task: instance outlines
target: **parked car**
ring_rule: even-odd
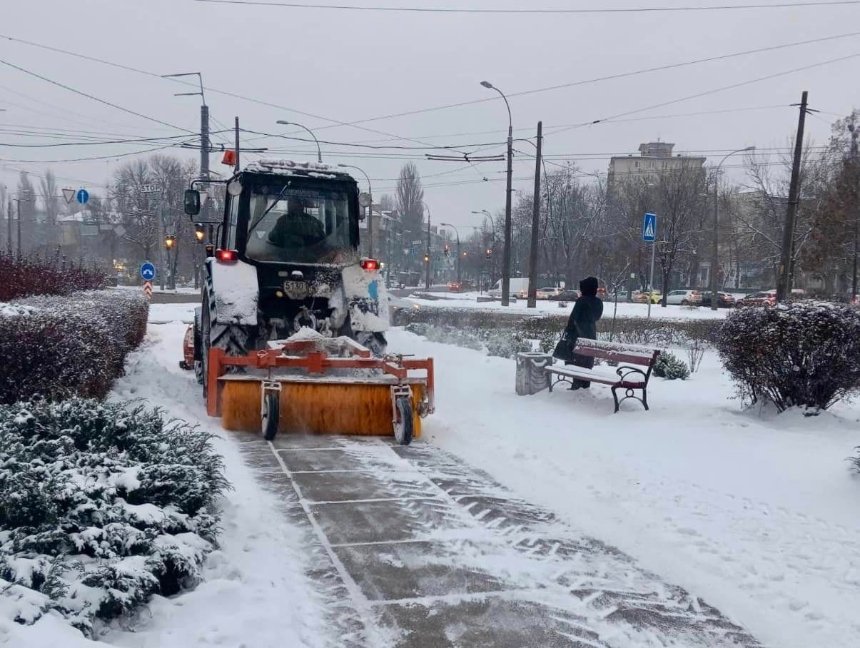
[[[736,302],[736,307],[759,306],[772,306],[776,304],[777,290],[769,290],[750,294]]]
[[[473,288],[472,284],[468,281],[464,280],[459,282],[457,281],[452,281],[448,282],[447,287],[449,292],[464,292],[472,290]]]
[[[557,294],[549,297],[548,299],[556,301],[574,301],[579,298],[580,294],[578,290],[571,290],[563,289]]]
[[[649,299],[649,293],[642,291],[634,291],[632,297],[632,302],[638,303],[647,304]],[[661,291],[650,291],[650,300],[653,305],[659,303],[662,298]]]
[[[667,294],[666,303],[669,305],[674,305],[697,306],[701,304],[702,300],[702,293],[698,290],[689,289],[691,290],[675,290],[671,291]]]
[[[736,301],[733,295],[718,290],[717,297],[717,304],[719,308],[730,308],[735,306]],[[701,306],[706,307],[711,307],[711,297],[710,292],[706,292],[702,297]]]
[[[613,302],[617,300],[619,302],[624,302],[628,300],[629,294],[627,290],[618,290],[617,293],[607,292],[605,296],[601,296],[601,300]]]
[[[536,299],[550,299],[554,296],[562,292],[562,288],[558,287],[545,287],[536,289]]]

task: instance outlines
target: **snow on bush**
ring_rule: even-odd
[[[761,399],[772,401],[780,412],[796,405],[821,411],[857,389],[860,384],[860,312],[848,305],[804,301],[778,305],[773,308],[745,308],[732,313],[721,327],[716,345],[724,365],[738,385],[740,397],[753,403]]]
[[[56,611],[87,634],[92,634],[95,619],[107,620],[131,612],[155,594],[171,595],[196,583],[204,557],[214,546],[219,520],[213,503],[227,486],[220,457],[211,449],[210,435],[179,421],[167,421],[161,411],[143,407],[75,398],[59,403],[40,401],[0,406],[0,613],[19,623],[31,624],[48,611]]]
[[[654,375],[670,380],[677,380],[675,379],[685,380],[689,377],[690,371],[686,363],[668,351],[662,351],[654,366],[653,371]]]
[[[107,284],[107,276],[98,269],[86,268],[79,264],[68,263],[62,258],[58,257],[51,259],[35,256],[23,258],[0,252],[0,302],[36,295],[63,295],[78,291],[104,288]]]
[[[34,297],[5,305],[0,311],[0,355],[3,359],[3,368],[0,372],[0,404],[9,404],[38,395],[50,400],[76,395],[90,397],[103,397],[109,391],[112,381],[122,373],[125,355],[139,345],[145,335],[148,310],[148,303],[143,296],[132,292],[115,290],[77,292],[70,296]]]

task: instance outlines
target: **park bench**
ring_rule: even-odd
[[[641,346],[579,338],[574,349],[574,353],[607,361],[611,366],[598,366],[592,369],[570,365],[554,365],[555,359],[548,353],[518,353],[517,358],[517,371],[516,392],[521,395],[533,394],[547,388],[552,391],[554,385],[563,382],[572,384],[574,380],[582,380],[610,386],[615,403],[615,412],[618,412],[620,403],[629,398],[639,400],[648,411],[647,385],[654,366],[660,354],[659,350]],[[618,390],[624,390],[624,396],[619,399]],[[637,394],[641,391],[641,399]]]
[[[575,354],[604,360],[612,364],[612,367],[597,366],[593,369],[571,365],[551,365],[544,367],[544,371],[550,374],[548,384],[551,393],[555,384],[562,382],[573,384],[574,379],[608,385],[611,389],[615,404],[615,412],[618,412],[620,403],[629,398],[641,401],[646,411],[649,409],[647,401],[647,385],[654,366],[660,354],[659,350],[641,346],[579,338],[576,342],[574,350]],[[624,390],[624,395],[620,400],[617,393],[619,389]],[[641,397],[636,395],[636,391],[641,392]]]

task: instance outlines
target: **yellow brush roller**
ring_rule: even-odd
[[[359,435],[366,436],[391,436],[393,412],[390,382],[289,379],[274,379],[280,384],[278,433]],[[223,427],[228,430],[261,433],[261,409],[262,381],[245,377],[233,378],[227,376],[221,378],[220,403]],[[418,413],[420,405],[425,398],[426,385],[421,381],[410,382],[412,403],[413,437],[420,437],[421,425]]]

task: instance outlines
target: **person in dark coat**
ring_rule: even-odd
[[[580,296],[575,303],[565,330],[566,334],[574,340],[579,337],[590,339],[597,339],[596,322],[601,318],[603,311],[603,302],[597,297],[598,281],[595,277],[588,277],[580,281]],[[574,354],[573,361],[566,364],[590,368],[594,365],[594,357]],[[574,380],[571,389],[589,388],[591,383],[587,381]]]

